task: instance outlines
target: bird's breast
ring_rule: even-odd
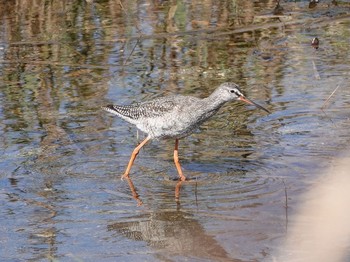
[[[148,134],[152,138],[179,138],[187,136],[194,132],[199,126],[209,118],[216,113],[217,110],[214,110],[206,112],[202,112],[199,110],[187,110],[185,111],[179,110],[174,111],[169,113],[162,116],[150,118],[146,118],[139,122],[137,126],[140,130]]]

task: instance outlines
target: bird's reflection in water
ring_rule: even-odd
[[[149,246],[158,250],[157,255],[162,259],[170,259],[174,256],[181,256],[204,259],[212,261],[242,261],[230,258],[224,248],[216,241],[214,237],[205,232],[205,228],[196,220],[194,215],[188,212],[184,212],[180,210],[180,191],[181,187],[185,182],[179,181],[175,187],[175,199],[177,203],[177,207],[175,211],[163,210],[150,211],[145,214],[128,217],[126,222],[117,222],[108,226],[108,230],[117,232],[117,234],[121,234],[130,239],[137,241],[145,241]],[[132,194],[138,205],[142,205],[142,202],[130,178],[127,181],[130,187]]]

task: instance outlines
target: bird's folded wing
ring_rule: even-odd
[[[142,118],[142,117],[153,118],[161,116],[174,109],[176,105],[173,99],[160,98],[153,100],[135,104],[129,105],[108,105],[102,108],[105,110],[121,117],[124,117],[135,120]]]

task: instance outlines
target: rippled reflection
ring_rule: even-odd
[[[241,261],[229,259],[228,254],[212,236],[208,235],[202,225],[197,221],[193,217],[190,213],[179,211],[170,211],[168,212],[152,213],[149,215],[144,216],[130,217],[129,219],[135,222],[118,222],[108,226],[108,230],[115,231],[135,241],[145,241],[149,246],[162,250],[157,256],[158,259],[165,259],[175,255],[179,259],[182,257],[193,257],[215,260],[220,260],[224,259],[232,261]]]

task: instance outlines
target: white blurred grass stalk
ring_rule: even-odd
[[[328,170],[319,183],[315,184],[303,198],[303,202],[296,216],[290,218],[291,225],[285,243],[280,247],[280,251],[273,261],[294,262],[299,262],[303,261],[312,262],[331,262],[349,261],[350,233],[350,158],[345,158],[337,161],[333,167]]]

